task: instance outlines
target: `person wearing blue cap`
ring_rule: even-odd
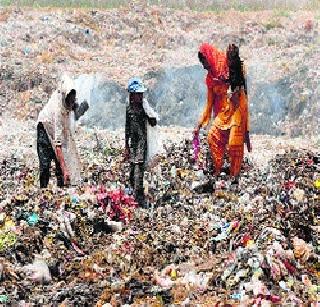
[[[144,192],[143,181],[145,165],[147,158],[148,140],[147,129],[149,124],[153,127],[157,124],[157,114],[152,109],[142,95],[146,90],[141,79],[135,77],[129,80],[128,84],[129,100],[126,110],[125,139],[125,157],[130,163],[130,173],[129,182],[134,192],[137,203],[142,207],[144,206]]]

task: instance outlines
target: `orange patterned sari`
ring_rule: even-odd
[[[208,142],[210,147],[213,160],[215,163],[216,174],[220,173],[223,163],[224,154],[227,148],[229,154],[231,166],[230,171],[231,176],[236,176],[240,173],[241,165],[243,160],[245,135],[246,131],[249,131],[249,120],[247,96],[242,88],[238,97],[228,98],[227,92],[229,85],[223,81],[228,77],[228,66],[225,54],[208,44],[203,44],[200,48],[200,52],[206,57],[211,67],[206,78],[207,90],[207,102],[203,113],[198,124],[202,126],[207,126],[211,118],[213,111],[215,116],[213,123],[208,135]]]

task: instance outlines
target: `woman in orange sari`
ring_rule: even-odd
[[[224,154],[227,148],[229,153],[230,163],[230,175],[235,177],[239,175],[244,153],[244,144],[246,141],[248,150],[251,151],[249,139],[249,121],[247,97],[243,66],[239,56],[239,49],[234,45],[229,45],[228,49],[226,54],[210,45],[206,43],[201,45],[198,55],[199,59],[203,66],[208,72],[206,79],[207,89],[207,103],[203,113],[194,132],[198,133],[200,128],[208,125],[213,112],[215,117],[211,128],[208,134],[208,141],[215,166],[215,174],[218,175],[221,171]]]

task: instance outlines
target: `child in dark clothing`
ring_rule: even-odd
[[[140,206],[144,206],[144,194],[143,179],[146,160],[147,162],[147,146],[148,139],[147,134],[148,124],[154,127],[157,123],[156,115],[145,100],[143,98],[143,94],[146,90],[139,78],[132,78],[129,82],[128,86],[129,98],[129,104],[127,105],[126,112],[125,139],[125,146],[126,158],[130,163],[130,184],[134,191],[136,200]]]

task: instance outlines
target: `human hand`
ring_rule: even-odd
[[[156,118],[152,117],[148,118],[148,120],[149,124],[153,127],[157,125],[157,121]]]
[[[87,101],[88,100],[84,100],[81,104],[80,107],[81,105],[83,114],[89,109],[89,105]]]
[[[56,141],[55,148],[55,152],[58,159],[60,158],[58,157],[62,155],[62,146],[60,141]]]
[[[199,124],[194,128],[193,133],[194,135],[198,135],[199,133],[200,128],[201,130],[201,125]]]
[[[83,116],[88,109],[89,109],[89,105],[87,101],[85,100],[79,105],[81,106],[77,106],[74,111],[75,111],[75,117],[77,121],[81,116]]]
[[[63,175],[64,177],[64,185],[66,186],[70,184],[70,175],[68,171],[66,169]]]

